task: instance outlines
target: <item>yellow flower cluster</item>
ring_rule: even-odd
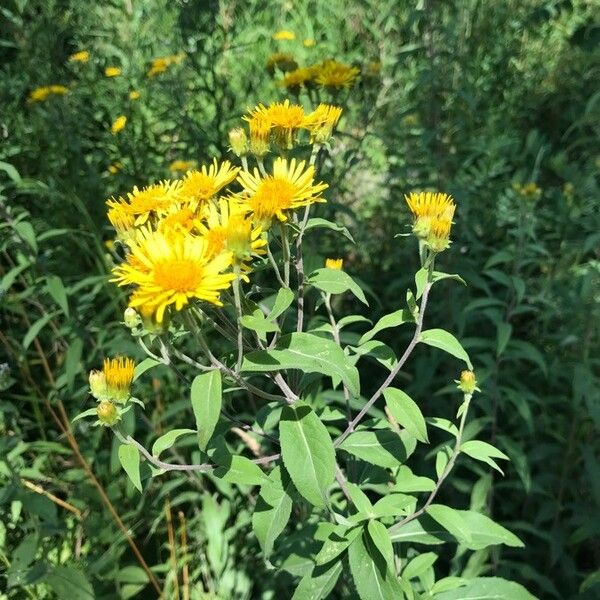
[[[62,85],[50,85],[36,88],[29,93],[28,102],[32,103],[37,102],[42,102],[46,100],[50,97],[54,95],[64,95],[68,93],[69,89]]]
[[[111,126],[111,132],[114,136],[115,135],[124,129],[125,126],[127,122],[127,117],[124,115],[119,115],[113,122]]]
[[[90,55],[89,51],[84,50],[76,52],[69,57],[69,61],[74,62],[76,62],[85,63],[89,61]]]
[[[153,59],[151,66],[146,75],[151,78],[157,75],[166,71],[170,66],[181,63],[185,58],[186,54],[182,52],[175,55],[164,56]]]
[[[541,196],[542,192],[541,188],[534,182],[531,182],[524,184],[516,182],[512,185],[514,191],[522,197],[530,201],[534,201],[538,200]]]
[[[110,66],[105,68],[104,73],[106,77],[111,78],[116,77],[121,75],[122,71],[120,67],[112,66]]]
[[[309,133],[311,143],[327,143],[342,114],[342,108],[321,103],[313,112],[306,114],[302,105],[292,104],[287,99],[283,102],[275,102],[267,106],[259,104],[244,117],[248,124],[249,132],[249,141],[244,149],[243,141],[248,139],[243,130],[235,129],[230,134],[231,147],[238,156],[243,156],[247,151],[258,157],[264,156],[270,149],[272,143],[285,150],[291,149],[297,141],[298,132],[304,130]]]
[[[99,401],[96,411],[99,420],[102,425],[111,426],[116,424],[120,419],[121,413],[117,404],[123,405],[130,399],[130,388],[133,381],[135,364],[131,358],[120,357],[112,359],[105,359],[102,371],[92,370],[89,374],[90,393]]]
[[[310,89],[316,87],[325,88],[331,91],[337,91],[350,88],[355,84],[360,72],[360,68],[330,59],[304,67],[299,67],[291,55],[287,54],[274,54],[269,60],[267,67],[272,74],[276,67],[286,74],[278,83],[293,93],[299,93],[302,88]]]
[[[420,239],[434,252],[441,252],[450,246],[450,231],[456,206],[451,195],[438,192],[414,192],[404,197],[414,217],[413,232]]]

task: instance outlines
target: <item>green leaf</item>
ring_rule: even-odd
[[[384,397],[388,408],[396,421],[418,440],[425,443],[429,443],[425,420],[418,405],[403,391],[395,388],[389,387],[384,392]]]
[[[312,504],[319,507],[324,507],[327,503],[326,489],[333,483],[335,472],[335,452],[332,440],[325,426],[309,406],[299,400],[295,405],[283,407],[279,429],[280,435],[281,452],[284,464],[297,490]]]
[[[388,569],[392,572],[395,572],[394,553],[390,537],[386,527],[380,522],[376,520],[370,520],[367,525],[367,529],[370,539],[377,548],[386,561]]]
[[[519,584],[496,577],[483,577],[470,580],[466,585],[453,590],[436,594],[435,600],[537,600],[524,587]]]
[[[472,458],[485,462],[501,473],[504,474],[502,470],[493,459],[494,458],[509,460],[509,457],[498,449],[491,445],[483,441],[477,440],[471,440],[461,444],[460,450]]]
[[[266,333],[279,332],[279,326],[270,320],[267,320],[261,310],[257,309],[250,315],[245,315],[241,317],[240,322],[244,328],[255,331],[259,335],[260,339],[264,341]]]
[[[194,378],[191,388],[191,402],[197,426],[199,447],[203,450],[205,450],[210,439],[219,420],[222,404],[222,391],[221,372],[216,369],[199,375]]]
[[[315,566],[312,571],[304,576],[301,580],[292,597],[292,600],[320,600],[328,598],[336,583],[342,571],[343,565],[341,561],[339,561],[328,565]]]
[[[376,334],[385,329],[397,327],[407,322],[413,322],[414,320],[410,312],[406,309],[400,309],[381,318],[372,329],[366,332],[359,340],[359,345],[363,344],[374,337]]]
[[[406,461],[408,457],[414,450],[414,446],[409,439],[403,440],[402,436],[393,431],[383,429],[374,431],[360,431],[352,433],[340,444],[339,448],[370,463],[386,468],[395,468]]]
[[[350,290],[364,305],[369,305],[363,291],[357,283],[345,272],[341,270],[325,268],[321,268],[313,272],[308,279],[308,283],[325,292],[333,294],[340,294]]]
[[[356,538],[349,547],[348,554],[350,569],[356,588],[361,600],[394,600],[403,598],[403,593],[396,576],[387,567],[385,560],[367,535],[363,535]]]
[[[364,514],[366,518],[373,517],[373,506],[369,499],[359,486],[349,481],[346,485],[347,489],[353,504],[358,512]]]
[[[134,446],[129,444],[123,444],[119,446],[118,453],[119,460],[124,470],[135,487],[141,492],[142,488],[140,476],[140,457],[138,449]]]
[[[402,577],[409,580],[419,576],[435,563],[438,558],[437,554],[430,552],[418,555],[407,563],[401,573]]]
[[[410,468],[406,466],[401,466],[396,476],[396,482],[393,489],[396,491],[408,493],[413,492],[428,492],[433,490],[435,486],[435,482],[430,478],[414,475]]]
[[[460,541],[471,542],[472,538],[468,525],[459,511],[447,506],[438,504],[431,504],[427,509],[427,514],[429,515],[456,538]]]
[[[292,508],[292,500],[289,494],[293,487],[287,472],[281,470],[281,466],[276,466],[269,476],[268,481],[262,485],[261,492],[256,504],[252,518],[253,528],[264,554],[267,559],[273,550],[274,542],[284,529],[289,519]]]
[[[56,276],[49,276],[46,285],[49,293],[61,308],[67,317],[69,314],[69,308],[67,296],[63,283],[60,277]]]
[[[422,295],[429,276],[429,268],[420,268],[415,275],[416,295],[416,299],[419,299]]]
[[[261,485],[266,481],[266,476],[259,466],[246,457],[235,455],[230,455],[228,459],[222,463],[214,472],[215,476],[228,482],[245,485]]]
[[[250,372],[263,372],[278,371],[286,369],[299,369],[305,372],[315,372],[343,380],[353,396],[359,396],[359,377],[358,370],[350,364],[343,350],[333,341],[306,333],[295,333],[281,337],[276,348],[268,351],[262,350],[249,353],[245,355],[241,371]]]
[[[141,362],[135,366],[134,373],[134,377],[133,381],[135,381],[144,373],[150,369],[158,365],[162,364],[162,363],[152,358],[148,357]]]
[[[38,250],[36,235],[31,223],[25,221],[21,221],[14,224],[14,229],[17,233],[32,249],[36,254]]]
[[[294,299],[294,293],[288,288],[281,288],[278,292],[272,309],[269,315],[268,314],[268,319],[272,321],[276,320],[280,315],[284,313],[286,309],[290,306]]]
[[[23,346],[26,350],[29,346],[47,324],[53,318],[59,313],[54,312],[52,313],[48,313],[44,315],[39,319],[34,322],[29,329],[23,339]]]
[[[189,429],[174,429],[159,437],[154,443],[152,447],[152,455],[158,458],[163,451],[173,446],[173,445],[180,436],[188,434],[195,433],[195,430]]]
[[[450,333],[442,329],[432,329],[421,332],[420,341],[431,346],[441,349],[458,358],[465,361],[469,369],[474,369],[468,355],[458,340]]]
[[[370,356],[376,359],[380,363],[390,370],[398,363],[397,358],[393,351],[389,346],[378,340],[370,340],[365,343],[357,347],[350,347],[351,350],[359,356]]]
[[[316,565],[326,564],[341,555],[358,535],[362,535],[363,530],[361,526],[357,526],[345,531],[333,531],[326,540],[315,558]]]
[[[434,271],[432,275],[432,280],[434,283],[445,279],[451,279],[459,282],[465,285],[467,285],[463,278],[457,274],[451,274],[435,271]]]
[[[397,517],[403,514],[406,514],[408,507],[413,506],[416,502],[416,498],[413,496],[407,495],[400,493],[390,493],[377,501],[373,508],[374,515],[379,518],[388,517]]]
[[[322,218],[314,217],[316,218],[310,218],[306,225],[305,230],[309,230],[315,228],[325,228],[340,232],[348,239],[353,243],[355,243],[353,237],[345,226],[327,220]]]
[[[50,585],[60,600],[94,600],[95,596],[92,586],[83,571],[72,566],[63,565],[57,567],[45,578],[46,582]]]
[[[80,419],[92,416],[96,417],[97,415],[97,408],[93,407],[82,412],[75,416],[71,421],[71,423],[74,423]]]

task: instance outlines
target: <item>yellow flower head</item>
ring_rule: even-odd
[[[306,86],[312,82],[314,77],[314,70],[309,67],[304,67],[293,70],[287,73],[279,83],[284,87],[297,94],[303,86]]]
[[[129,398],[130,387],[133,380],[135,363],[131,358],[119,357],[112,359],[105,359],[103,365],[103,372],[106,381],[107,395],[108,399],[118,402],[124,402]]]
[[[129,92],[128,97],[129,99],[134,101],[139,99],[141,96],[140,92],[136,90],[133,90]]]
[[[124,115],[120,115],[120,116],[116,118],[113,122],[111,126],[111,132],[112,134],[116,134],[123,130],[124,129],[127,122],[127,117]]]
[[[251,256],[265,253],[264,247],[268,243],[261,236],[262,231],[260,227],[254,225],[252,219],[238,202],[231,198],[222,198],[217,202],[211,202],[208,206],[205,219],[197,224],[198,231],[208,243],[209,253],[215,255],[225,251],[232,253],[235,262],[239,264],[251,258]]]
[[[241,195],[241,207],[253,213],[255,220],[264,230],[269,227],[273,218],[277,217],[282,222],[288,220],[285,212],[317,202],[325,202],[320,193],[327,188],[327,184],[314,182],[315,171],[313,166],[305,167],[304,161],[297,163],[295,159],[288,161],[282,158],[277,158],[273,165],[273,174],[262,177],[256,168],[253,173],[242,171],[237,179],[244,189]]]
[[[185,233],[191,232],[194,227],[196,216],[195,212],[191,206],[185,205],[174,204],[162,215],[157,224],[157,230],[164,232],[171,230],[183,231]]]
[[[116,203],[107,211],[107,216],[111,224],[116,231],[120,239],[127,239],[135,227],[135,215],[129,212],[121,205]]]
[[[303,43],[304,47],[309,48],[315,47],[317,43],[315,39],[309,38],[307,38],[303,40]]]
[[[296,69],[298,65],[294,58],[292,54],[279,52],[271,55],[269,57],[266,64],[267,70],[271,75],[275,72],[275,69],[279,69],[282,71],[290,71]]]
[[[39,87],[31,91],[28,98],[28,103],[41,102],[47,100],[49,96],[56,95],[64,95],[68,93],[69,89],[62,85],[58,85],[54,84],[54,85]]]
[[[214,196],[223,188],[234,180],[239,171],[239,167],[233,167],[229,161],[224,161],[219,165],[216,158],[209,167],[203,165],[200,170],[189,171],[182,181],[180,192],[181,197],[185,200],[198,202],[202,203]]]
[[[119,197],[118,201],[113,198],[107,201],[109,209],[109,220],[111,217],[111,211],[118,208],[121,214],[126,214],[134,217],[134,224],[138,226],[146,222],[151,215],[164,211],[180,199],[179,192],[182,183],[178,181],[173,182],[167,181],[158,183],[140,189],[134,187],[132,191],[127,194],[127,198]]]
[[[108,169],[109,173],[113,175],[117,173],[122,169],[123,166],[121,162],[116,162],[109,165]]]
[[[337,124],[342,114],[342,108],[326,104],[321,104],[311,113],[306,116],[303,123],[303,128],[307,129],[310,133],[311,143],[327,143],[331,137],[333,129]]]
[[[303,125],[304,119],[304,110],[301,105],[291,104],[287,99],[283,102],[278,102],[272,103],[267,107],[260,104],[251,112],[249,117],[245,117],[251,124],[251,138],[252,136],[252,120],[256,124],[261,123],[264,129],[268,123],[273,132],[276,141],[284,148],[289,149],[293,147],[295,132]]]
[[[264,156],[269,151],[270,147],[269,141],[272,127],[271,123],[266,114],[261,113],[257,113],[250,117],[245,117],[248,121],[250,136],[249,150],[254,155],[259,158]]]
[[[335,258],[327,258],[325,262],[325,267],[329,269],[338,270],[342,270],[343,266],[343,259],[341,258],[333,259]]]
[[[275,33],[272,36],[274,40],[281,41],[291,41],[295,40],[296,37],[294,32],[286,30],[280,30]]]
[[[360,72],[358,68],[354,67],[332,60],[327,60],[317,66],[315,80],[318,85],[336,90],[353,86]]]
[[[69,57],[69,61],[73,62],[77,62],[84,63],[88,62],[90,57],[90,53],[85,50],[84,50],[76,52]]]
[[[120,75],[121,75],[122,71],[120,67],[112,66],[108,66],[110,67],[106,67],[104,73],[106,77],[116,77]]]
[[[451,195],[437,192],[414,192],[404,197],[414,217],[413,231],[417,237],[427,241],[433,251],[440,252],[449,246],[449,235],[456,206]]]
[[[478,391],[477,383],[478,383],[474,372],[469,370],[465,370],[461,372],[460,379],[457,383],[458,383],[458,388],[466,394],[471,394],[475,391]]]
[[[158,74],[165,72],[171,65],[175,64],[179,64],[185,57],[185,53],[179,53],[179,54],[160,57],[153,59],[151,66],[147,74],[148,77],[153,77]]]
[[[113,268],[114,280],[120,285],[134,285],[134,291],[129,300],[129,306],[136,308],[140,307],[142,314],[154,314],[158,324],[163,322],[165,311],[171,304],[178,312],[193,299],[203,300],[220,306],[219,293],[230,285],[235,276],[231,272],[225,273],[232,265],[232,253],[224,252],[214,257],[210,255],[207,241],[201,237],[174,231],[167,234],[143,228],[138,232],[135,239],[129,242],[130,250],[126,263]]]
[[[191,161],[179,160],[174,160],[169,166],[169,170],[174,173],[181,172],[185,172],[195,167],[196,165],[196,161],[190,160]]]

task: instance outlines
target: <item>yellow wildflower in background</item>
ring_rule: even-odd
[[[179,54],[160,57],[153,59],[151,66],[146,75],[151,78],[157,75],[166,71],[171,65],[178,64],[183,61],[185,57],[185,53],[179,53]]]
[[[196,161],[190,160],[191,161],[179,160],[174,160],[169,166],[169,170],[174,173],[181,172],[185,172],[191,169],[196,165]]]
[[[327,258],[325,262],[325,267],[329,269],[337,270],[341,270],[343,267],[343,259],[341,258],[336,259],[332,258]]]
[[[117,199],[112,198],[107,201],[109,220],[114,224],[111,218],[111,214],[120,218],[125,215],[134,217],[134,225],[137,226],[144,224],[153,214],[166,210],[176,202],[180,200],[179,192],[181,187],[181,181],[172,182],[167,180],[162,182],[145,187],[141,189],[134,187],[132,191],[127,193],[127,198],[120,197]]]
[[[307,38],[303,40],[303,43],[304,47],[309,48],[316,46],[316,40],[311,38]]]
[[[284,87],[297,94],[303,86],[306,86],[312,82],[314,78],[314,70],[309,67],[304,67],[293,70],[287,73],[279,83]]]
[[[116,134],[123,130],[127,122],[127,117],[123,115],[118,116],[113,122],[111,126],[111,132],[112,134]]]
[[[333,129],[339,121],[343,112],[341,107],[321,103],[314,111],[306,116],[303,122],[302,127],[310,132],[311,143],[327,143],[332,135]]]
[[[281,41],[292,41],[296,39],[295,33],[291,31],[287,30],[282,30],[278,31],[272,36],[274,40]]]
[[[141,95],[139,91],[135,90],[133,90],[129,92],[128,97],[129,99],[134,101],[139,99]]]
[[[122,169],[123,166],[121,162],[116,162],[109,165],[108,169],[109,173],[113,175],[117,173]]]
[[[28,103],[41,102],[47,100],[50,96],[55,95],[63,95],[68,94],[69,90],[66,86],[54,84],[54,85],[40,87],[36,88],[30,92],[28,99]]]
[[[76,52],[69,57],[69,61],[73,62],[77,62],[84,63],[88,62],[90,57],[90,53],[85,50],[84,50]]]
[[[274,74],[276,67],[283,71],[290,71],[296,69],[298,65],[294,58],[292,54],[286,53],[275,53],[270,55],[268,59],[266,64],[268,73]]]
[[[128,302],[131,308],[143,307],[144,311],[155,315],[157,323],[162,323],[166,309],[173,305],[178,312],[193,299],[197,299],[221,306],[219,296],[221,291],[229,287],[235,275],[227,271],[232,265],[232,254],[225,252],[213,257],[208,253],[208,244],[205,239],[188,234],[172,232],[168,235],[146,229],[141,229],[134,240],[129,242],[130,250],[126,263],[113,268],[114,280],[120,285],[131,285],[136,287]]]
[[[323,87],[331,88],[337,90],[351,87],[355,82],[360,72],[358,68],[354,67],[332,60],[327,60],[316,66],[316,71],[315,80],[317,84]]]
[[[414,217],[413,231],[416,236],[425,241],[434,252],[439,252],[447,248],[450,242],[449,235],[456,206],[451,195],[438,192],[414,192],[404,197]]]
[[[257,222],[264,230],[269,227],[273,218],[277,217],[281,221],[287,221],[286,211],[309,205],[313,203],[327,201],[319,194],[327,188],[327,184],[314,182],[315,169],[312,165],[306,168],[304,161],[297,163],[295,159],[288,161],[282,158],[278,158],[273,162],[273,175],[261,176],[256,168],[252,174],[248,171],[242,171],[237,179],[244,189],[240,197],[242,207],[253,213]]]
[[[213,162],[208,168],[204,164],[200,170],[192,170],[187,173],[181,184],[180,194],[183,199],[193,201],[202,202],[206,201],[217,194],[220,190],[233,181],[236,177],[239,171],[239,167],[233,167],[229,161],[223,161],[220,165],[215,158]]]
[[[269,123],[277,142],[284,148],[289,149],[293,146],[295,132],[303,126],[304,118],[304,109],[301,105],[291,104],[287,99],[283,102],[278,102],[272,103],[267,107],[259,103],[251,113],[249,117],[244,118],[249,121],[263,121],[264,124]]]
[[[105,68],[104,72],[105,76],[110,78],[115,77],[121,75],[122,71],[120,67],[112,66],[110,66]]]

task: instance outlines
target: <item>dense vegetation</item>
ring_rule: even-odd
[[[600,324],[600,121],[598,4],[593,0],[420,1],[214,0],[85,3],[74,0],[5,0],[1,13],[0,43],[0,598],[153,598],[161,588],[167,598],[290,598],[316,550],[299,526],[309,515],[300,503],[268,562],[251,525],[258,489],[194,472],[172,472],[146,481],[141,495],[120,466],[119,440],[87,419],[71,420],[91,406],[87,373],[108,358],[124,353],[140,362],[146,356],[122,321],[128,298],[108,280],[111,268],[123,257],[106,214],[105,200],[218,158],[232,160],[229,133],[252,106],[288,98],[312,110],[321,101],[344,107],[337,135],[320,158],[319,175],[332,189],[319,213],[339,229],[318,229],[304,253],[307,274],[337,255],[367,293],[368,309],[353,294],[335,295],[333,308],[342,315],[359,313],[373,321],[402,307],[419,265],[414,239],[396,236],[410,233],[411,216],[402,196],[414,190],[436,189],[454,195],[457,207],[451,245],[440,260],[446,273],[459,273],[466,283],[439,282],[428,306],[428,326],[453,331],[472,358],[481,392],[473,398],[467,435],[489,441],[511,459],[501,464],[504,476],[480,462],[461,460],[438,496],[447,505],[484,513],[520,537],[526,547],[413,546],[424,558],[420,586],[428,589],[428,553],[436,551],[435,574],[470,578],[499,576],[520,583],[538,598],[595,598],[600,584],[599,328]],[[189,374],[158,365],[135,384],[147,410],[123,416],[123,427],[149,448],[157,436],[195,422],[189,403]],[[414,355],[396,383],[418,401],[424,414],[454,419],[458,364],[440,351],[424,348]],[[281,82],[290,66],[307,67],[329,59],[356,66],[357,79],[349,89],[310,89]],[[367,395],[386,374],[386,351],[401,355],[413,332],[396,328],[380,332],[386,349],[360,365]],[[236,452],[268,451],[242,425],[254,424],[261,407],[234,395],[230,407],[239,426],[230,443]],[[444,432],[430,428],[432,450],[414,455],[413,472],[430,472]],[[169,450],[171,462],[190,462],[196,441],[182,438]],[[342,344],[355,345],[366,329],[357,321],[342,331]],[[354,598],[352,579],[343,574],[330,598]],[[342,408],[339,391],[328,390],[321,405]],[[317,298],[308,297],[312,320],[319,325]],[[274,39],[275,32],[293,32],[295,40]]]

